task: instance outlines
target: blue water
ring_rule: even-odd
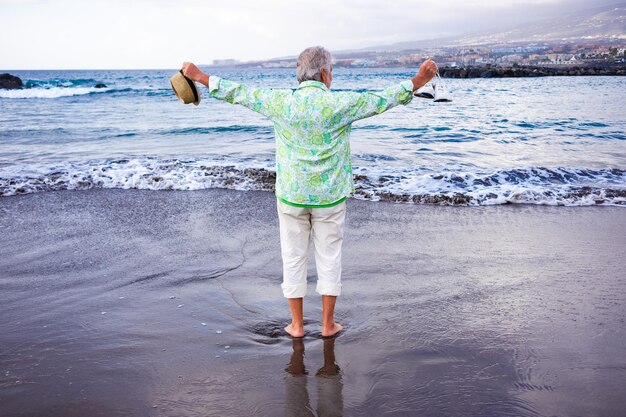
[[[521,203],[564,205],[626,205],[626,77],[548,77],[540,78],[444,80],[453,97],[453,103],[436,103],[419,97],[382,115],[354,123],[351,139],[356,188],[355,198],[447,204],[488,204]],[[201,87],[201,106],[183,105],[173,96],[168,79],[176,70],[116,71],[12,71],[23,79],[27,87],[22,90],[0,90],[0,196],[68,189],[109,188],[176,189],[224,188],[273,190],[274,140],[272,123],[247,109],[207,98],[207,91]],[[413,75],[409,69],[336,69],[332,89],[361,91],[380,89]],[[293,69],[216,69],[225,78],[265,87],[296,88]],[[107,88],[93,88],[103,82]]]

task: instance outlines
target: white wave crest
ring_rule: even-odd
[[[96,92],[105,92],[111,89],[107,88],[83,87],[72,88],[58,87],[53,87],[51,88],[37,88],[8,90],[0,90],[0,98],[19,99],[39,98],[50,99],[73,96],[84,95]]]
[[[66,190],[77,190],[95,188],[145,189],[156,190],[196,190],[212,188],[227,188],[241,190],[273,190],[274,182],[273,174],[268,171],[268,166],[261,168],[248,168],[234,164],[217,165],[213,162],[206,164],[201,161],[190,161],[143,159],[133,159],[116,161],[96,161],[60,164],[56,166],[34,165],[18,167],[0,167],[0,196],[4,196],[43,191]]]
[[[576,206],[599,205],[626,206],[626,171],[617,169],[593,170],[586,169],[529,167],[524,169],[497,171],[488,173],[451,171],[408,170],[394,174],[384,171],[355,169],[355,198],[368,200],[460,205],[530,204]],[[44,165],[11,165],[0,167],[0,197],[46,191],[69,190],[81,190],[95,188],[146,189],[153,190],[197,190],[213,188],[225,188],[243,190],[273,191],[275,179],[274,167],[258,161],[241,163],[196,159],[184,161],[178,160],[161,160],[156,158],[67,162],[52,166]]]

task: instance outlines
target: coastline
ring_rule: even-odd
[[[314,263],[310,264],[309,293],[304,303],[308,334],[304,340],[306,374],[296,377],[284,370],[295,363],[296,347],[281,331],[289,312],[280,292],[281,266],[274,196],[269,192],[220,190],[172,191],[96,189],[38,193],[0,198],[0,221],[4,246],[0,260],[1,367],[0,389],[4,415],[95,416],[127,415],[284,415],[304,404],[341,403],[343,415],[409,415],[419,409],[425,415],[620,415],[626,404],[621,394],[626,378],[624,312],[626,297],[622,252],[626,242],[626,212],[620,207],[563,207],[516,205],[480,207],[452,207],[349,200],[344,257],[344,292],[337,305],[338,320],[346,329],[333,346],[340,377],[324,379],[314,372],[324,363],[324,343],[319,337],[320,302],[314,292]]]
[[[526,65],[500,66],[491,66],[493,65],[460,67],[453,68],[444,66],[441,70],[441,76],[444,78],[510,78],[533,77],[560,76],[622,76],[626,75],[626,64],[619,65],[586,65],[582,66],[578,65],[540,66]]]

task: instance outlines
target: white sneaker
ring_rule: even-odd
[[[450,95],[448,91],[439,76],[435,85],[434,96],[434,102],[451,102],[452,100]]]
[[[435,88],[436,88],[432,81],[430,81],[418,89],[414,92],[414,96],[424,98],[433,99],[435,95]]]

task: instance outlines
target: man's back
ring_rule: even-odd
[[[303,81],[296,90],[262,89],[212,77],[209,88],[213,97],[235,104],[240,104],[264,115],[274,122],[277,146],[276,157],[277,178],[276,183],[276,195],[282,201],[291,205],[321,207],[334,205],[342,201],[353,191],[353,185],[349,138],[352,122],[381,113],[399,104],[407,104],[412,98],[413,85],[410,80],[394,85],[380,92],[333,92],[320,81]]]

